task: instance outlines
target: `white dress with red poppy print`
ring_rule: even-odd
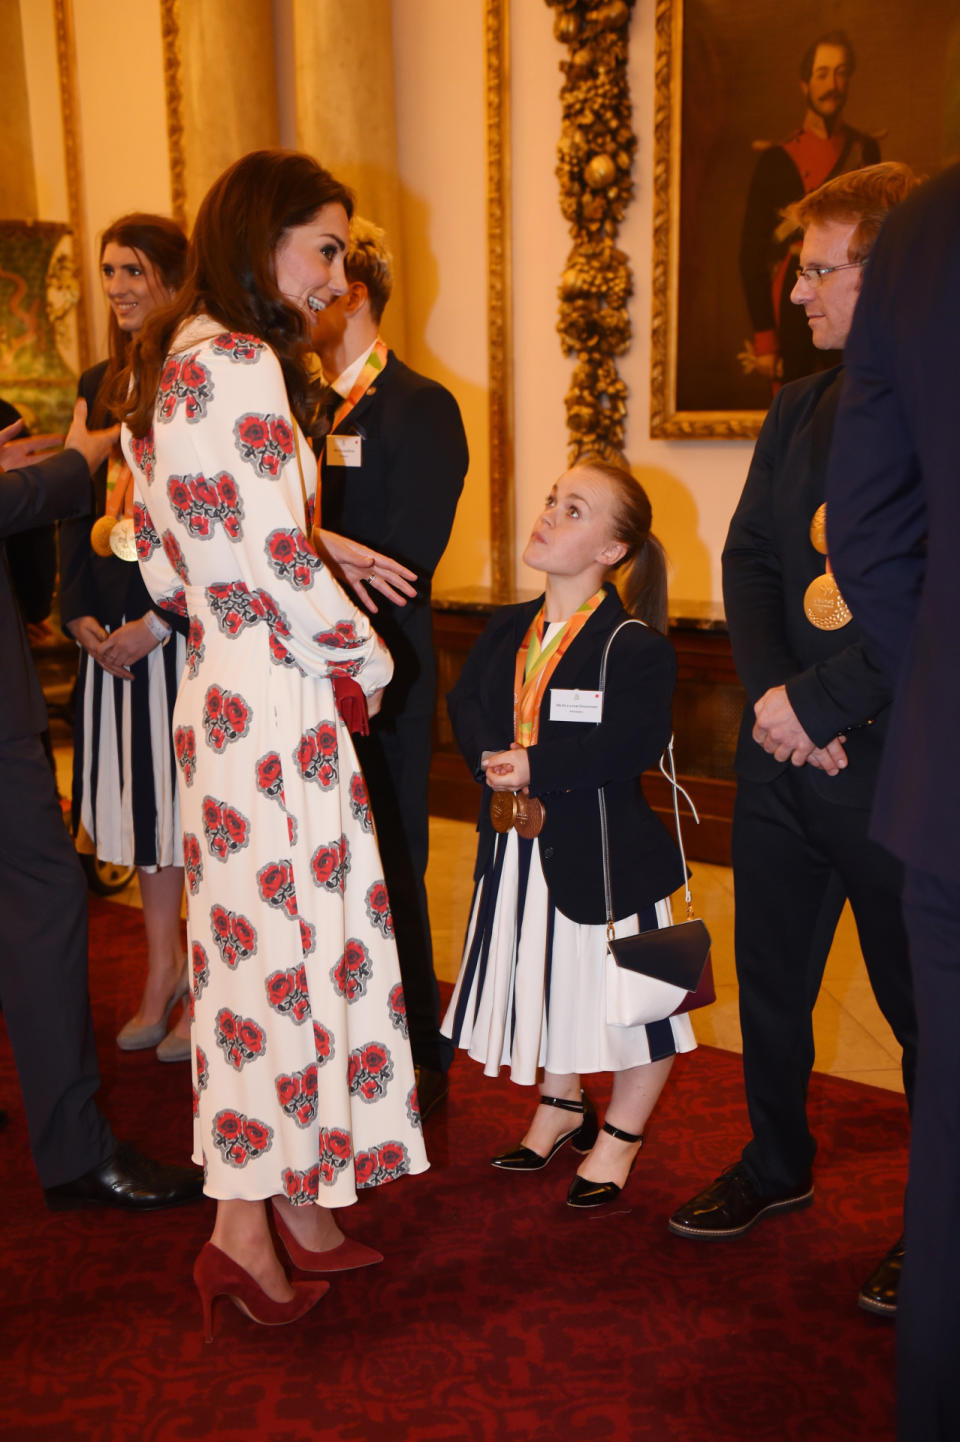
[[[268,346],[197,316],[181,330],[163,371],[152,431],[141,441],[124,431],[122,443],[136,481],[135,521],[141,569],[153,598],[190,616],[187,662],[174,714],[187,887],[193,1011],[194,1160],[205,1167],[205,1191],[215,1198],[260,1199],[283,1193],[295,1202],[337,1207],[356,1201],[356,1191],[426,1167],[391,914],[365,787],[350,736],[335,708],[331,676],[349,674],[369,694],[389,681],[392,663],[366,617],[352,604],[304,538],[303,492],[297,452],[314,477],[313,455],[294,427],[278,361]]]

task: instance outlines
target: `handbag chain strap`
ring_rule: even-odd
[[[671,786],[676,834],[683,870],[687,919],[693,919],[694,911],[683,842],[679,808],[679,793],[684,796],[698,825],[699,816],[690,794],[677,782],[674,753],[674,738],[671,733],[666,749],[660,759],[659,769]],[[605,903],[607,920],[606,927],[608,940],[614,940],[614,919],[610,865],[608,821],[603,785],[598,790]],[[599,687],[605,698],[608,657],[611,646],[617,634],[625,627],[632,624],[645,625],[638,618],[630,618],[620,623],[609,636],[603,650],[600,670]],[[597,724],[602,724],[602,715]]]

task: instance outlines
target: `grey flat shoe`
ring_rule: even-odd
[[[159,1044],[156,1048],[156,1054],[159,1061],[168,1063],[190,1060],[192,1047],[190,1038],[183,1038],[171,1031]]]

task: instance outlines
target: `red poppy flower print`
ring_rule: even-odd
[[[299,922],[301,937],[301,948],[304,958],[310,955],[316,950],[316,928],[301,917]]]
[[[268,863],[258,871],[256,876],[258,889],[261,899],[277,909],[282,909],[292,920],[298,917],[296,893],[293,878],[292,863],[288,858]]]
[[[357,627],[353,621],[337,621],[333,628],[315,635],[313,639],[318,645],[340,649],[355,649],[365,644],[368,633],[358,634]]]
[[[134,463],[143,475],[147,484],[152,484],[155,477],[156,455],[154,434],[152,426],[144,438],[129,437],[129,444]]]
[[[348,787],[349,804],[351,813],[364,832],[370,833],[373,829],[373,821],[370,809],[369,796],[363,776],[359,771],[351,776]]]
[[[297,967],[275,972],[268,976],[265,983],[267,1000],[270,1006],[280,1014],[288,1016],[298,1025],[305,1021],[310,1015],[309,997],[304,966],[300,963]]]
[[[193,833],[185,833],[183,837],[183,845],[184,865],[189,893],[196,896],[203,876],[203,861],[198,839]]]
[[[256,953],[258,944],[256,929],[247,917],[226,908],[216,903],[210,910],[211,934],[223,960],[231,969],[235,969],[239,962]]]
[[[206,692],[202,716],[202,721],[208,746],[220,754],[229,743],[239,740],[249,732],[253,713],[249,704],[242,696],[224,689],[217,685],[211,685]]]
[[[208,982],[210,974],[209,961],[204,947],[198,942],[193,942],[191,954],[192,996],[195,999],[200,997]]]
[[[169,563],[185,585],[189,585],[189,577],[185,560],[182,550],[172,532],[168,528],[161,537],[162,548]]]
[[[195,1048],[196,1059],[197,1088],[199,1092],[205,1090],[209,1082],[209,1066],[206,1054],[200,1046]]]
[[[335,1044],[333,1034],[319,1022],[314,1021],[313,1025],[314,1039],[318,1066],[322,1066],[335,1057]]]
[[[373,926],[386,938],[390,940],[394,935],[393,919],[386,885],[382,879],[373,883],[368,890],[365,897],[365,906],[368,918]]]
[[[304,591],[312,587],[315,573],[323,568],[323,563],[311,547],[303,533],[297,529],[276,529],[268,535],[264,546],[269,565],[279,578],[288,582],[295,590]]]
[[[281,1180],[283,1193],[292,1205],[308,1205],[317,1201],[319,1190],[319,1164],[315,1165],[304,1172],[289,1168],[284,1169]]]
[[[211,352],[217,356],[226,356],[232,361],[239,363],[252,364],[257,362],[265,348],[263,343],[255,337],[241,333],[224,333],[211,340]]]
[[[195,679],[198,673],[205,655],[204,639],[205,631],[202,621],[197,617],[193,617],[190,621],[186,647],[185,669],[188,679]]]
[[[172,475],[167,482],[168,498],[178,519],[194,539],[208,539],[213,535],[215,523],[220,523],[232,541],[242,538],[243,507],[235,481],[228,472],[221,472],[210,481],[203,475]]]
[[[339,776],[337,730],[333,720],[324,720],[302,734],[293,756],[300,774],[305,781],[316,781],[323,790],[331,790],[336,784]]]
[[[306,1128],[315,1121],[318,1109],[317,1078],[317,1068],[315,1064],[310,1064],[301,1071],[290,1074],[282,1074],[275,1079],[278,1100],[284,1114],[292,1118],[299,1127]]]
[[[350,1053],[348,1063],[348,1084],[351,1095],[358,1096],[364,1103],[375,1103],[386,1096],[389,1082],[394,1078],[394,1067],[389,1048],[378,1042],[370,1042]]]
[[[138,560],[142,562],[148,562],[160,545],[160,536],[156,530],[147,508],[143,503],[136,501],[133,508],[133,517],[136,549]]]
[[[196,735],[193,727],[187,726],[177,726],[173,732],[176,761],[181,770],[185,783],[188,787],[192,785],[195,778],[196,764]]]
[[[266,1123],[233,1110],[222,1110],[215,1115],[212,1126],[213,1142],[227,1163],[238,1168],[244,1167],[248,1161],[263,1155],[272,1147],[273,1130]]]
[[[403,1038],[407,1039],[409,1035],[408,1021],[405,1000],[402,983],[398,982],[392,988],[388,997],[388,1013],[391,1023],[400,1033]]]
[[[266,1048],[266,1037],[264,1031],[254,1019],[240,1016],[227,1007],[222,1007],[217,1014],[215,1026],[215,1038],[227,1061],[235,1070],[240,1071],[245,1064],[264,1055]]]
[[[355,1163],[356,1183],[359,1190],[391,1181],[410,1171],[410,1158],[406,1147],[398,1141],[389,1141],[378,1147],[367,1151],[357,1153]]]
[[[311,867],[314,881],[317,886],[332,891],[337,891],[342,895],[344,891],[345,877],[350,868],[349,848],[345,835],[341,835],[339,839],[317,848],[311,859]]]
[[[208,795],[202,801],[202,824],[210,855],[225,863],[230,855],[248,845],[250,836],[250,823],[248,818],[227,802]]]
[[[156,414],[158,421],[164,423],[172,420],[180,404],[184,405],[186,418],[189,423],[195,423],[206,416],[208,404],[214,393],[214,383],[209,370],[198,360],[196,352],[178,356],[170,356],[164,366],[157,395]]]
[[[189,617],[185,593],[182,586],[178,586],[158,599],[158,604],[165,610],[171,611],[185,618]]]
[[[356,938],[349,938],[340,959],[331,970],[330,977],[338,994],[346,999],[349,1004],[365,994],[368,981],[373,973],[371,957],[363,942]]]
[[[294,434],[289,422],[283,417],[271,414],[247,413],[238,419],[234,427],[235,442],[242,459],[252,465],[257,474],[268,479],[277,479],[284,465],[294,453]]]
[[[282,765],[279,755],[276,751],[271,751],[260,757],[256,763],[255,773],[257,789],[268,798],[277,800],[282,808],[284,804],[284,793]]]
[[[338,1176],[349,1164],[352,1153],[352,1149],[349,1134],[342,1129],[321,1127],[319,1134],[319,1180],[324,1185],[334,1185]]]
[[[418,1129],[422,1129],[422,1121],[420,1112],[418,1096],[415,1085],[408,1093],[406,1099],[406,1112],[407,1118],[411,1126]]]
[[[246,585],[240,581],[215,583],[207,587],[205,592],[208,605],[216,618],[220,631],[229,636],[236,636],[245,628],[258,624],[264,617],[263,607],[254,598]]]

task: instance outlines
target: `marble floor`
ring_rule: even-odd
[[[897,1045],[875,1002],[865,972],[850,907],[845,908],[831,952],[815,1014],[816,1068],[829,1074],[902,1092]],[[450,982],[456,978],[471,898],[475,837],[473,824],[434,817],[431,821],[431,857],[427,879],[437,975]],[[713,941],[712,953],[717,997],[717,1004],[694,1014],[694,1027],[700,1042],[735,1051],[741,1050],[733,951],[733,886],[730,868],[694,862],[691,886],[697,912],[707,922]],[[61,795],[70,795],[71,749],[67,744],[55,746]],[[116,899],[123,904],[139,905],[138,889],[135,880]],[[683,915],[682,893],[674,914]]]

